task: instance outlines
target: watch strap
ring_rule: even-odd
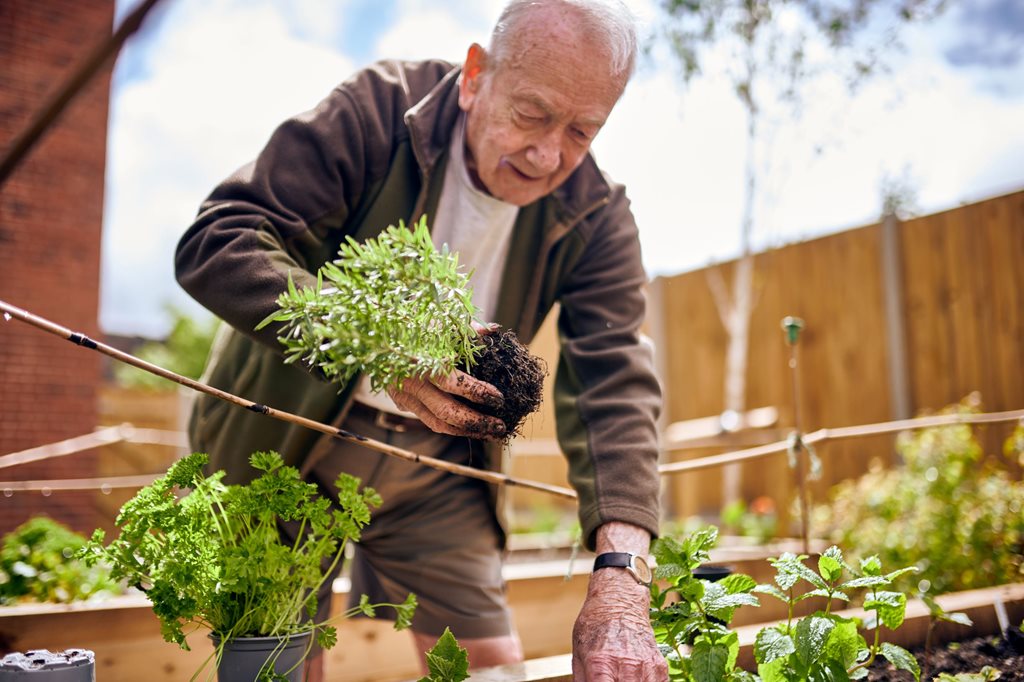
[[[629,568],[631,565],[633,554],[626,552],[608,552],[597,555],[594,563],[593,570],[611,567],[618,568]]]

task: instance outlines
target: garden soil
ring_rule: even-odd
[[[502,420],[506,427],[506,442],[517,435],[526,417],[538,409],[542,399],[543,381],[547,371],[543,360],[531,354],[511,330],[501,329],[480,336],[486,347],[476,357],[476,363],[469,372],[476,378],[494,385],[504,395],[504,403],[500,411],[474,404],[476,409]]]
[[[942,673],[953,675],[960,673],[978,673],[986,664],[1000,671],[999,682],[1024,682],[1024,635],[1018,630],[1010,630],[1008,638],[994,637],[980,637],[936,648],[926,662],[923,650],[917,650],[913,652],[922,668],[922,680],[931,681]],[[905,671],[896,671],[887,662],[879,661],[870,670],[868,682],[913,682],[913,676]]]

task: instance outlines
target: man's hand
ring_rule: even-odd
[[[461,397],[473,403],[486,405],[493,408],[500,408],[504,397],[493,385],[476,379],[464,372],[457,370],[448,376],[433,378],[411,378],[405,380],[401,389],[389,388],[387,392],[398,407],[414,414],[429,428],[437,433],[483,439],[499,439],[505,437],[505,426],[501,420],[481,413],[455,397]]]
[[[413,413],[432,430],[438,433],[488,440],[505,438],[506,433],[504,423],[499,419],[483,414],[454,396],[458,396],[472,403],[484,405],[496,410],[501,408],[504,398],[500,391],[490,383],[481,381],[462,371],[455,370],[451,375],[437,378],[406,378],[401,390],[391,387],[386,391],[400,409]],[[480,335],[488,334],[498,328],[495,324],[484,325],[473,322],[472,327]]]
[[[649,619],[649,588],[638,583],[625,569],[607,568],[595,572],[591,577],[586,599],[574,626],[572,667],[574,680],[578,682],[662,682],[668,679],[666,663],[656,645]],[[611,523],[599,528],[597,538],[597,552],[627,551],[646,557],[650,538],[644,529],[622,523]]]

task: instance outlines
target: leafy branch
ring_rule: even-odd
[[[316,288],[297,288],[289,276],[289,289],[278,297],[279,310],[260,322],[258,330],[274,322],[282,323],[279,339],[285,347],[286,363],[301,361],[335,381],[346,382],[362,371],[369,377],[373,391],[399,385],[413,375],[446,375],[458,367],[469,368],[482,347],[471,324],[478,309],[473,305],[468,273],[459,273],[458,254],[435,250],[424,216],[410,231],[403,222],[387,228],[378,237],[360,243],[349,237],[340,247],[338,259],[324,264],[318,271]]]

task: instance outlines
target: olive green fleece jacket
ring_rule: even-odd
[[[258,403],[340,426],[349,407],[352,387],[326,383],[294,365],[285,365],[274,324],[256,333],[255,326],[273,311],[290,273],[298,286],[314,285],[317,267],[333,257],[346,234],[363,241],[402,219],[409,225],[437,207],[451,133],[458,114],[458,68],[442,60],[411,63],[383,62],[361,71],[332,91],[317,107],[280,125],[256,160],[240,169],[211,192],[176,251],[176,274],[181,287],[230,326],[216,341],[204,379],[215,386]],[[579,515],[586,542],[592,548],[596,529],[609,521],[625,521],[658,532],[657,419],[661,398],[648,345],[641,342],[644,276],[636,227],[623,188],[606,179],[590,155],[557,191],[518,212],[494,321],[513,330],[528,344],[554,303],[559,302],[560,356],[556,373],[555,406],[558,438],[569,463],[569,479],[579,495]],[[295,467],[324,454],[332,439],[303,427],[276,420],[203,394],[196,402],[190,424],[191,447],[210,454],[212,468],[225,469],[229,483],[251,478],[248,456],[256,450],[276,450]],[[489,444],[488,467],[503,469],[505,449]],[[496,511],[500,508],[500,491],[493,490]]]

